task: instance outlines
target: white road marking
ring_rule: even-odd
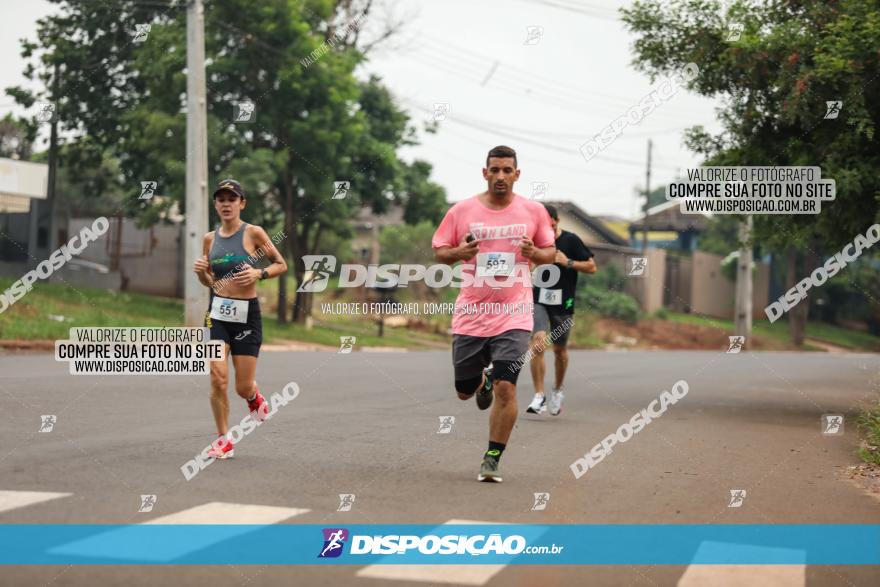
[[[390,580],[469,585],[483,585],[508,565],[456,565],[452,564],[428,565],[372,564],[358,571],[356,576],[380,579]],[[464,520],[453,519],[446,522],[442,525],[499,524],[495,522]]]
[[[11,510],[72,495],[71,493],[42,492],[38,491],[22,491],[0,490],[0,513]]]
[[[765,565],[714,564],[691,564],[677,583],[678,587],[701,587],[709,584],[715,587],[804,587],[806,583],[806,564]],[[739,544],[729,544],[707,541],[700,544],[696,559],[703,551],[731,548],[738,550],[748,549],[757,553],[766,552],[785,553],[787,558],[806,560],[805,551],[798,550]]]
[[[143,523],[148,524],[274,524],[289,518],[306,513],[311,510],[306,509],[219,502],[210,502],[175,513],[155,518]]]
[[[157,562],[169,562],[188,554],[252,531],[250,525],[274,524],[311,511],[307,509],[220,502],[211,502],[178,512],[151,519],[141,525],[184,525],[223,524],[215,533],[203,540],[186,542],[154,543],[136,551],[120,552],[118,545],[123,544],[130,547],[143,538],[134,528],[120,528],[48,549],[50,553],[104,559],[139,560]],[[240,530],[235,526],[243,526]]]

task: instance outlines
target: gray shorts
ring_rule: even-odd
[[[554,337],[552,344],[562,346],[566,346],[571,328],[570,324],[567,328],[564,324],[569,319],[573,320],[573,315],[569,314],[559,314],[549,313],[543,304],[537,303],[534,306],[534,322],[533,333],[544,332],[549,335],[553,331]]]
[[[466,380],[481,376],[483,368],[493,361],[506,361],[515,362],[520,360],[529,350],[530,333],[526,330],[519,330],[515,329],[506,331],[491,337],[481,337],[466,335],[454,334],[452,349],[455,378],[456,382]]]

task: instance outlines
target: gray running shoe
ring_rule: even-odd
[[[485,376],[485,382],[476,395],[476,404],[480,410],[485,410],[490,407],[493,401],[493,394],[492,365],[484,369],[483,373]]]
[[[479,475],[477,480],[483,482],[502,482],[502,479],[499,466],[499,458],[500,454],[491,454],[494,453],[498,453],[499,451],[494,450],[492,451],[487,451],[483,458]]]

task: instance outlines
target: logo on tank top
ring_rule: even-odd
[[[222,257],[217,258],[212,260],[211,263],[213,265],[243,262],[250,259],[250,257],[245,255],[236,255],[232,253],[228,253]]]

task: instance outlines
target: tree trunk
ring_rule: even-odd
[[[808,304],[806,298],[788,312],[788,318],[790,339],[793,344],[799,347],[803,345],[805,337],[805,329]],[[787,251],[786,291],[794,287],[798,280],[797,266],[798,252],[795,247],[789,247]]]
[[[287,313],[286,309],[287,299],[287,274],[283,274],[279,277],[277,307],[277,318],[278,324],[287,324]]]
[[[295,291],[292,306],[291,308],[292,322],[297,323],[302,323],[304,320],[304,315],[302,311],[302,300],[305,292]],[[293,260],[294,274],[296,284],[302,284],[304,279],[305,272],[300,258],[295,255]]]
[[[283,176],[283,226],[287,241],[290,241],[291,237],[294,233],[293,189],[286,173]],[[288,301],[287,290],[286,273],[280,277],[278,293],[277,319],[279,324],[287,324],[287,305]],[[280,254],[284,257],[293,261],[292,263],[288,263],[288,267],[293,267],[295,274],[297,266],[296,259],[291,257],[287,252],[290,247],[288,242],[284,242],[279,249]]]
[[[308,244],[309,230],[312,225],[302,222],[300,231],[295,231],[292,243],[295,247],[294,262],[297,269],[297,283],[302,283],[305,272],[307,268],[299,269],[301,262],[302,255],[310,254]],[[293,305],[293,322],[302,324],[306,322],[306,318],[309,314],[309,299],[313,294],[310,292],[301,292],[297,291],[295,297]]]

